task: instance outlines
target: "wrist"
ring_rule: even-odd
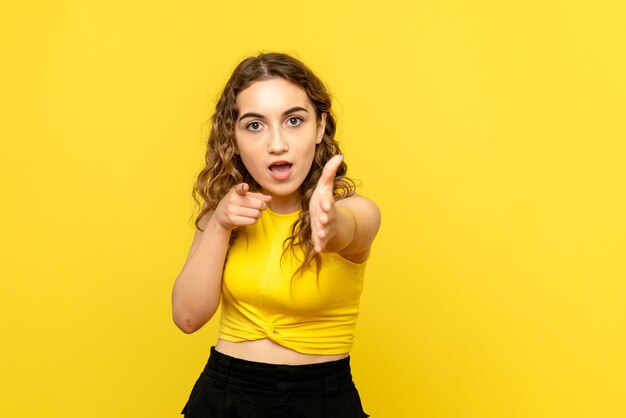
[[[216,216],[214,216],[208,221],[206,228],[208,235],[218,238],[222,238],[229,239],[231,233],[235,226],[230,228],[225,226],[218,220]]]

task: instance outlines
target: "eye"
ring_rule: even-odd
[[[302,118],[298,117],[291,117],[289,118],[288,118],[287,122],[289,126],[298,126],[302,124],[303,122]]]
[[[246,125],[246,129],[250,130],[251,131],[258,131],[261,129],[261,125],[259,122],[255,121],[253,121]]]

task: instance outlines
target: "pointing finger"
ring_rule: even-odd
[[[237,194],[244,197],[249,189],[249,187],[247,183],[242,183],[234,187]]]
[[[272,196],[270,195],[266,195],[262,193],[259,193],[251,192],[247,194],[247,196],[256,198],[265,202],[265,203],[269,203],[272,199]]]

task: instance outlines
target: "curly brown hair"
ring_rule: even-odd
[[[205,157],[206,164],[199,174],[191,194],[201,209],[195,219],[195,226],[200,230],[199,221],[208,211],[215,210],[220,201],[234,185],[244,182],[248,183],[251,191],[258,191],[260,187],[248,172],[236,150],[235,125],[238,115],[236,100],[238,94],[255,82],[275,78],[281,78],[296,84],[306,92],[316,112],[317,121],[320,121],[322,113],[327,113],[323,139],[316,147],[314,159],[310,171],[300,187],[300,205],[302,210],[298,218],[291,227],[289,237],[285,240],[283,256],[290,247],[300,247],[304,257],[294,276],[308,268],[318,274],[321,267],[321,257],[315,252],[311,237],[311,225],[308,207],[312,195],[325,164],[333,156],[341,153],[338,143],[334,138],[336,130],[336,122],[331,111],[331,98],[323,83],[307,66],[297,59],[282,53],[264,53],[247,58],[238,65],[227,82],[211,119],[211,126]],[[355,193],[355,182],[346,176],[347,166],[343,160],[336,173],[333,193],[336,200],[348,197]],[[231,245],[238,233],[246,228],[238,227],[231,235]]]

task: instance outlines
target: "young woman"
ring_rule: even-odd
[[[354,337],[366,261],[380,224],[380,212],[373,202],[355,193],[354,183],[345,176],[347,168],[335,138],[336,123],[331,112],[331,100],[322,82],[300,61],[286,54],[272,53],[249,58],[240,63],[228,81],[214,113],[206,154],[206,165],[199,175],[193,193],[201,208],[195,222],[197,229],[187,258],[173,288],[172,305],[174,323],[185,333],[195,332],[211,319],[222,301],[219,337],[182,413],[189,417],[324,417],[328,418],[367,417],[351,377],[349,355]]]

